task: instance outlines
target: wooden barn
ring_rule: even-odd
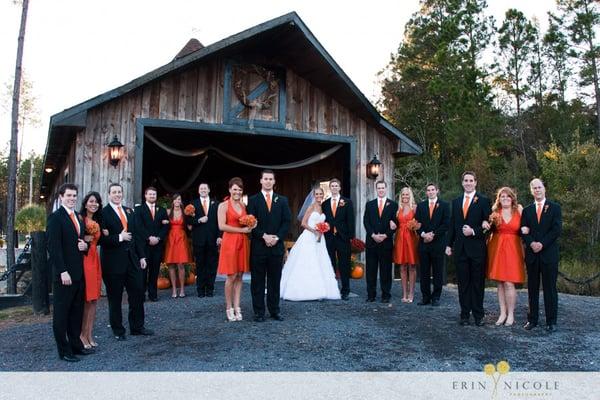
[[[381,163],[378,179],[384,179],[393,186],[394,158],[421,154],[421,148],[382,117],[325,50],[296,13],[292,12],[249,29],[206,47],[192,39],[171,62],[126,84],[68,109],[51,117],[42,184],[42,191],[50,209],[56,198],[58,187],[65,182],[76,182],[82,194],[95,189],[105,198],[109,183],[118,182],[124,186],[124,204],[131,205],[142,201],[144,187],[151,185],[158,187],[159,196],[175,192],[182,192],[185,202],[196,196],[199,182],[209,182],[214,197],[221,198],[227,194],[227,181],[235,175],[244,178],[246,194],[259,190],[259,171],[268,166],[276,171],[276,191],[288,196],[295,215],[312,185],[319,182],[325,185],[333,176],[341,179],[344,194],[350,196],[356,205],[357,222],[362,214],[366,200],[374,196],[374,177],[367,173],[367,166],[375,155]],[[357,234],[362,235],[362,224],[357,223]]]

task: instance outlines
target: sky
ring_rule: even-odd
[[[32,82],[42,125],[24,128],[23,154],[33,151],[44,154],[50,116],[119,86],[169,62],[191,37],[196,37],[206,46],[258,24],[295,10],[319,41],[355,84],[374,103],[379,95],[377,73],[385,67],[401,42],[406,22],[419,8],[419,0],[379,0],[348,2],[317,0],[272,0],[256,1],[226,0],[211,2],[192,0],[101,0],[30,0],[23,63],[26,76]],[[17,42],[21,11],[11,0],[1,0],[0,8],[0,105],[6,101],[7,92],[5,85],[13,82]],[[498,25],[507,9],[513,7],[522,11],[530,18],[536,16],[544,28],[547,10],[554,9],[554,0],[488,0],[488,13],[494,16]],[[11,128],[10,111],[0,107],[0,149],[8,149]]]

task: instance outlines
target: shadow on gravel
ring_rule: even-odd
[[[160,301],[146,304],[146,325],[157,333],[150,337],[128,336],[125,342],[115,342],[108,326],[107,304],[104,298],[99,303],[95,334],[100,345],[96,353],[75,364],[64,363],[58,359],[49,318],[34,318],[0,324],[2,343],[0,350],[0,369],[4,371],[432,371],[481,371],[484,364],[508,360],[513,371],[597,371],[600,352],[600,298],[559,295],[559,331],[548,335],[541,327],[529,332],[522,328],[526,315],[527,295],[525,291],[519,293],[517,320],[513,327],[494,326],[497,315],[496,291],[486,291],[486,326],[458,326],[458,302],[456,288],[445,287],[440,307],[420,306],[400,302],[401,290],[395,281],[392,304],[366,303],[364,281],[352,281],[352,291],[358,295],[347,301],[282,302],[282,311],[285,321],[280,322],[268,319],[263,323],[251,322],[252,310],[248,283],[244,282],[242,307],[245,321],[226,322],[222,294],[222,282],[218,282],[216,298],[196,298],[190,286],[186,298],[171,299],[167,290],[160,294]]]

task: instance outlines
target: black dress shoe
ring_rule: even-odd
[[[464,318],[460,320],[459,324],[462,326],[466,326],[470,325],[470,323],[469,319],[464,319]]]
[[[479,320],[475,320],[475,325],[480,327],[485,325],[485,321],[484,323],[483,319],[477,319]]]
[[[265,320],[264,316],[255,315],[253,319],[254,322],[264,322]]]
[[[156,297],[149,297],[149,300],[152,302],[157,302],[158,300],[158,298]]]
[[[203,292],[198,292],[197,296],[200,298],[201,298],[205,297],[205,293]]]
[[[529,322],[528,322],[524,325],[524,329],[526,330],[530,330],[534,329],[537,325],[537,323]]]
[[[349,295],[347,294],[342,294],[341,297],[341,299],[345,301],[349,300]]]
[[[73,355],[68,355],[59,355],[59,358],[64,361],[69,362],[79,362],[80,360],[80,359]]]
[[[440,304],[439,300],[435,299],[434,299],[431,301],[431,305],[436,307],[439,306],[440,306]]]
[[[416,304],[420,306],[431,304],[430,303],[432,302],[429,300],[421,300],[421,301]]]
[[[381,303],[390,303],[390,298],[382,298]]]
[[[117,341],[125,341],[126,339],[126,338],[125,334],[121,334],[123,335],[116,335],[114,336]]]
[[[556,332],[557,328],[556,330],[556,325],[550,324],[546,326],[546,331],[550,333],[555,332]]]
[[[272,319],[278,321],[282,321],[285,319],[279,314],[274,314],[269,317]]]
[[[368,297],[366,300],[366,302],[375,302],[375,298],[371,297]]]
[[[132,334],[130,335],[138,335],[149,336],[154,335],[154,331],[150,329],[143,327],[141,329],[129,332]]]
[[[214,297],[214,292],[207,292],[206,295],[206,297]]]
[[[96,351],[92,348],[89,349],[83,348],[79,349],[75,349],[73,350],[73,354],[80,355],[88,355],[96,353],[94,352]]]

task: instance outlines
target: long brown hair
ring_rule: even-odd
[[[500,198],[501,194],[505,193],[507,195],[511,198],[511,207],[513,212],[517,211],[518,209],[517,196],[515,191],[509,187],[501,187],[497,192],[496,199],[492,207],[492,211],[497,212],[502,208],[500,202]]]

